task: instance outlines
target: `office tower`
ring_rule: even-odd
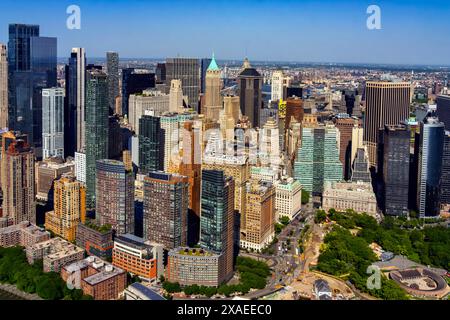
[[[75,167],[74,159],[68,158],[66,162],[62,157],[54,157],[45,159],[37,163],[35,167],[36,191],[36,199],[41,202],[53,204],[54,188],[54,182],[59,179],[64,175],[73,175]]]
[[[246,186],[246,200],[247,202],[245,218],[246,222],[246,227],[243,231],[243,235],[241,239],[241,246],[246,249],[252,249],[257,251],[261,251],[265,247],[270,244],[275,236],[274,226],[275,220],[275,189],[273,184],[267,182],[249,181]]]
[[[253,127],[260,127],[260,110],[262,107],[262,90],[263,78],[260,74],[256,69],[251,67],[248,59],[246,58],[243,65],[243,69],[238,76],[238,87],[240,95],[240,104],[242,116],[243,115],[247,116],[249,120]]]
[[[301,211],[302,186],[299,181],[294,179],[290,177],[281,177],[283,178],[274,182],[276,193],[276,197],[275,206],[279,218],[283,217],[287,217],[291,222]]]
[[[200,231],[200,205],[201,183],[202,143],[201,145],[201,129],[194,126],[194,121],[187,121],[183,123],[182,140],[182,145],[183,155],[179,170],[180,174],[188,178],[189,186],[189,204],[188,227],[188,245],[194,245],[198,243]]]
[[[180,139],[179,130],[179,119],[177,114],[167,113],[160,118],[161,127],[164,132],[164,171],[167,172],[169,168],[177,162],[179,154],[179,143]]]
[[[107,58],[106,72],[108,76],[108,93],[110,112],[114,115],[115,105],[115,99],[120,95],[119,86],[119,54],[116,52],[107,52]]]
[[[43,106],[42,115],[43,116],[42,123],[43,156],[44,159],[51,157],[64,157],[64,101],[65,93],[63,88],[59,88],[42,89],[42,108]]]
[[[344,179],[349,180],[351,176],[351,167],[352,165],[351,160],[352,142],[353,128],[358,125],[358,121],[352,118],[346,117],[341,117],[336,119],[335,120],[335,127],[339,130],[340,134],[339,147],[340,152],[339,157],[340,160],[343,165],[344,171]]]
[[[121,161],[103,159],[96,162],[96,219],[100,225],[111,225],[116,234],[134,233],[134,172]]]
[[[293,97],[291,97],[286,100],[286,107],[285,124],[285,128],[288,129],[293,117],[299,123],[303,123],[304,113],[303,104],[301,98]]]
[[[273,118],[269,118],[269,119],[260,132],[259,154],[258,155],[262,164],[260,165],[274,168],[278,168],[281,163],[280,141],[280,137],[278,124]]]
[[[67,175],[54,182],[54,211],[48,212],[46,214],[45,228],[51,231],[55,234],[71,242],[75,241],[77,227],[80,222],[85,223],[86,213],[85,198],[86,196],[84,184],[78,181],[77,182],[73,176]]]
[[[124,150],[123,145],[123,131],[121,125],[121,120],[118,114],[109,116],[108,121],[109,125],[108,130],[108,159],[114,159],[118,160],[121,158],[123,150]]]
[[[271,100],[274,101],[278,101],[282,99],[283,99],[284,83],[284,75],[282,71],[280,70],[275,70],[272,75],[271,90]]]
[[[34,224],[36,220],[35,187],[35,167],[33,150],[30,146],[26,139],[24,140],[17,136],[13,136],[9,138],[5,137],[3,139],[5,151],[2,160],[2,171],[3,207],[3,215],[13,220],[13,224],[17,224],[23,221],[29,221]],[[6,138],[10,141],[5,141]]]
[[[305,122],[302,132],[302,142],[301,146],[298,150],[297,157],[294,166],[294,178],[300,181],[306,191],[315,194],[322,194],[325,182],[341,181],[343,177],[343,166],[339,159],[339,130],[332,124],[321,125],[312,123],[308,125]]]
[[[139,123],[139,169],[140,173],[146,175],[150,172],[163,170],[164,164],[164,131],[161,127],[161,118],[145,115],[140,118]]]
[[[156,83],[159,84],[164,84],[166,81],[166,67],[165,63],[157,63],[156,70]]]
[[[205,94],[206,86],[206,78],[208,67],[210,66],[212,59],[208,58],[204,58],[202,59],[201,60],[201,70],[200,81],[201,85],[200,86],[202,95],[203,94]]]
[[[359,123],[357,125],[356,123],[352,130],[351,149],[351,164],[353,164],[355,160],[355,158],[357,154],[357,150],[364,147],[363,137],[364,129]],[[367,153],[367,149],[366,152],[366,156],[368,156]]]
[[[144,206],[143,233],[144,239],[154,242],[162,244],[166,250],[172,249],[182,246],[186,246],[187,241],[189,194],[189,182],[187,177],[169,174],[162,172],[153,172],[144,178]]]
[[[79,152],[75,152],[75,175],[77,180],[82,182],[86,184],[86,153]]]
[[[200,113],[199,106],[200,82],[200,77],[199,72],[200,68],[198,59],[186,58],[167,58],[166,61],[166,83],[169,88],[171,85],[171,81],[177,79],[181,81],[182,89],[183,93],[188,97],[188,103],[191,108],[199,113]]]
[[[223,98],[224,104],[224,108],[220,116],[219,120],[222,137],[229,141],[234,141],[234,130],[238,121],[240,117],[240,104],[238,96],[227,96]]]
[[[450,95],[439,95],[436,99],[437,108],[436,113],[437,117],[443,122],[445,126],[445,130],[450,131]]]
[[[128,68],[122,70],[122,114],[129,116],[129,96],[132,94],[142,93],[144,90],[155,87],[155,74],[148,71],[149,70],[141,69]]]
[[[379,129],[387,125],[397,125],[403,122],[409,118],[409,110],[411,99],[411,83],[403,82],[369,82],[366,83],[366,108],[364,130],[364,142],[367,144],[369,157],[370,165],[376,167],[377,165],[377,149],[379,134]]]
[[[382,208],[385,215],[402,216],[407,216],[409,212],[408,208],[409,190],[409,175],[410,153],[410,131],[405,125],[386,125],[384,129],[380,133],[381,135],[379,143],[379,158],[378,171],[382,178]]]
[[[288,98],[294,97],[303,98],[303,88],[297,85],[289,85],[289,86],[285,88],[285,93],[286,91],[285,97]]]
[[[218,254],[224,254],[224,272],[222,282],[231,278],[233,273],[233,237],[234,215],[234,182],[232,177],[226,177],[222,171],[202,170],[202,189],[201,204],[200,227],[200,247]]]
[[[176,112],[181,111],[179,110],[183,108],[183,92],[181,80],[175,79],[170,82],[169,101],[169,112]]]
[[[8,128],[8,66],[7,53],[7,49],[6,45],[0,43],[0,129]]]
[[[85,97],[86,75],[86,54],[84,48],[73,48],[68,63],[65,68],[66,86],[66,92],[64,116],[64,126],[65,156],[74,156],[76,152],[80,152],[85,149]]]
[[[450,132],[447,131],[445,135],[444,146],[443,157],[442,164],[443,162],[442,174],[441,197],[441,203],[444,205],[450,205]]]
[[[366,147],[362,147],[357,149],[355,159],[353,163],[351,181],[354,182],[362,181],[363,182],[370,183],[372,182],[369,163],[367,152],[367,148]]]
[[[220,79],[221,72],[216,62],[214,55],[213,56],[211,62],[207,70],[205,80],[205,97],[204,110],[202,110],[202,114],[204,114],[207,120],[210,120],[216,122],[219,120],[220,111],[222,110],[222,98],[220,93],[221,89],[221,77]]]
[[[95,70],[87,72],[86,91],[86,172],[87,194],[86,203],[89,209],[95,207],[96,183],[96,160],[108,159],[108,140],[109,122],[108,118],[109,114],[107,78],[106,74],[101,71]]]
[[[417,200],[417,205],[419,213],[422,218],[433,217],[437,217],[440,213],[441,180],[443,160],[444,136],[444,124],[435,117],[429,117],[424,120],[420,127],[420,134],[418,146],[418,167]]]
[[[157,117],[159,117],[170,110],[169,106],[170,104],[170,95],[164,93],[158,90],[154,89],[145,90],[140,94],[133,94],[129,96],[129,116],[128,120],[133,130],[137,133],[139,133],[139,123],[140,119],[144,114],[148,114]],[[181,106],[182,104],[182,95],[181,97]]]

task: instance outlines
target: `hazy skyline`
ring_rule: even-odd
[[[2,9],[0,13],[0,42],[8,43],[8,23],[40,24],[42,36],[54,36],[58,38],[58,57],[68,57],[72,47],[85,47],[89,57],[103,57],[106,51],[118,51],[122,58],[160,58],[172,56],[207,57],[214,51],[218,59],[225,60],[231,59],[240,60],[247,55],[251,60],[274,61],[296,61],[315,62],[450,65],[450,39],[448,35],[450,11],[450,2],[441,0],[421,1],[406,0],[378,1],[351,0],[335,1],[294,1],[246,0],[187,1],[175,0],[160,1],[128,0],[106,0],[90,1],[62,0],[22,1],[2,0]],[[81,6],[81,30],[67,30],[66,25],[67,15],[66,8],[73,4]],[[380,6],[382,30],[369,30],[366,26],[367,15],[366,10],[371,3]]]

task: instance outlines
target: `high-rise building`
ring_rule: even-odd
[[[222,137],[229,141],[234,141],[234,130],[236,125],[239,120],[240,116],[240,105],[238,96],[226,96],[223,98],[224,102],[224,108],[220,116],[220,126]]]
[[[109,125],[108,138],[108,159],[115,159],[117,160],[121,158],[124,147],[123,130],[121,126],[121,119],[119,115],[115,114],[116,115],[109,116],[108,121]]]
[[[96,183],[96,160],[108,159],[108,136],[109,122],[108,118],[109,114],[107,78],[106,74],[101,71],[95,70],[87,72],[86,95],[86,171],[87,193],[86,202],[89,209],[95,207]]]
[[[428,117],[420,126],[420,135],[418,149],[418,172],[417,195],[417,206],[420,216],[424,218],[429,217],[437,217],[440,213],[441,187],[441,180],[443,160],[444,136],[444,124],[435,117]]]
[[[179,144],[180,140],[179,127],[179,121],[178,114],[174,113],[165,113],[160,119],[161,128],[164,132],[164,150],[163,148],[164,156],[164,171],[168,172],[169,168],[175,164],[177,160],[179,153]]]
[[[54,182],[54,211],[48,212],[46,214],[45,228],[51,231],[57,235],[71,242],[75,241],[77,227],[80,222],[84,223],[86,216],[85,196],[86,196],[84,184],[78,181],[77,182],[73,176],[65,176]]]
[[[286,131],[289,127],[293,117],[298,123],[303,123],[304,113],[302,99],[297,97],[289,97],[286,101],[286,108],[285,123],[285,127]]]
[[[115,106],[115,99],[120,95],[119,86],[119,54],[116,52],[107,52],[106,56],[107,62],[106,68],[106,72],[108,76],[108,93],[110,112],[114,114]]]
[[[341,181],[343,177],[343,166],[339,159],[339,130],[332,124],[321,125],[313,123],[312,125],[304,124],[302,132],[302,143],[298,151],[297,157],[294,166],[294,178],[300,181],[306,191],[315,194],[322,194],[325,182]]]
[[[201,111],[206,117],[206,119],[216,122],[219,120],[219,116],[222,109],[222,98],[220,93],[221,89],[221,72],[216,62],[214,55],[207,70],[205,80],[205,95],[204,110]]]
[[[34,154],[32,149],[26,139],[24,140],[17,136],[9,138],[7,142],[4,135],[3,141],[5,150],[2,159],[2,178],[3,200],[3,215],[12,219],[14,225],[24,221],[29,221],[35,224],[36,218],[35,187],[35,173]]]
[[[258,251],[260,251],[265,247],[270,244],[275,236],[274,226],[275,220],[275,189],[273,184],[267,182],[249,181],[246,186],[246,194],[247,202],[245,218],[246,222],[246,226],[240,241],[241,247]]]
[[[0,43],[0,129],[4,129],[8,128],[8,66],[7,53],[7,49],[6,45]]]
[[[351,181],[354,182],[362,181],[363,182],[370,183],[372,182],[369,162],[367,153],[367,149],[366,147],[362,147],[357,149],[355,159],[353,163]]]
[[[450,205],[450,132],[447,131],[445,135],[444,146],[443,161],[442,159],[443,164],[442,173],[441,198],[441,203],[445,205]]]
[[[450,95],[439,95],[436,99],[437,108],[436,113],[437,117],[443,122],[445,126],[445,130],[450,131]]]
[[[173,113],[178,111],[184,107],[183,100],[184,102],[181,80],[175,79],[170,82],[169,101],[169,112]]]
[[[199,72],[200,70],[199,60],[192,58],[167,58],[166,61],[166,83],[167,87],[171,87],[171,81],[176,79],[181,80],[181,84],[183,93],[188,97],[188,103],[191,108],[199,113],[200,76]]]
[[[349,180],[351,176],[351,164],[352,138],[353,128],[358,125],[359,121],[349,117],[340,117],[335,120],[335,127],[339,130],[340,134],[340,138],[339,142],[340,146],[339,148],[340,152],[339,157],[340,160],[343,165],[344,171],[344,179]]]
[[[240,104],[242,115],[247,116],[249,120],[253,127],[260,127],[260,110],[262,107],[262,90],[263,78],[260,74],[256,69],[251,67],[251,66],[247,57],[244,61],[242,70],[238,77],[238,86],[240,94]]]
[[[154,242],[162,244],[166,250],[172,249],[182,246],[186,246],[187,240],[189,196],[189,182],[187,177],[169,174],[162,172],[153,172],[144,178],[144,207],[143,230],[144,239]]]
[[[129,96],[132,94],[142,93],[144,90],[155,87],[155,74],[148,71],[149,70],[141,69],[128,68],[122,70],[122,114],[129,116]]]
[[[122,162],[114,160],[107,160],[105,159],[96,161],[96,219],[100,225],[111,225],[117,234],[134,233],[134,174],[130,168]]]
[[[43,156],[43,158],[56,157],[64,157],[64,100],[65,94],[64,89],[60,88],[42,89],[42,117],[43,115],[42,124]]]
[[[166,67],[165,63],[157,63],[156,70],[156,83],[159,84],[165,84],[166,80]]]
[[[161,127],[161,118],[145,115],[140,118],[139,123],[139,167],[140,173],[145,175],[153,171],[159,171],[164,169],[164,131]]]
[[[201,144],[201,133],[199,128],[195,128],[193,121],[186,121],[183,125],[182,147],[183,151],[183,156],[180,168],[180,174],[187,177],[189,182],[189,199],[188,232],[189,237],[188,241],[190,244],[198,242],[200,219],[200,205],[201,183],[201,165],[202,161],[201,159],[202,155]]]
[[[154,89],[145,90],[141,93],[137,94],[133,94],[129,96],[129,116],[128,120],[133,130],[137,133],[139,133],[139,122],[141,117],[146,114],[149,114],[156,117],[159,117],[170,110],[169,106],[170,100],[170,96],[158,90]],[[181,97],[181,106],[182,104],[182,95]],[[176,112],[176,108],[174,112]]]
[[[54,182],[59,179],[64,175],[73,175],[74,171],[75,164],[72,158],[68,158],[66,162],[62,157],[54,157],[52,158],[48,158],[41,161],[36,164],[35,174],[36,186],[36,199],[41,202],[52,204],[54,203]]]
[[[409,176],[410,154],[410,131],[405,125],[386,125],[381,134],[379,145],[379,154],[380,158],[378,162],[378,171],[382,177],[382,208],[385,215],[403,216],[407,216],[409,212],[408,208],[409,190]]]
[[[86,184],[86,153],[76,152],[75,155],[75,175],[77,180],[82,182]]]
[[[73,48],[69,60],[69,62],[65,69],[66,85],[66,92],[64,116],[64,139],[65,143],[64,148],[65,152],[65,156],[74,156],[76,152],[82,152],[85,148],[85,105],[86,69],[86,54],[84,48]]]
[[[210,66],[212,59],[208,58],[205,58],[201,59],[201,68],[200,81],[201,85],[200,86],[202,95],[203,94],[205,94],[206,85],[206,81],[205,80],[208,68]]]
[[[277,168],[281,163],[280,141],[280,137],[278,124],[273,118],[269,118],[266,124],[265,123],[260,133],[260,144],[259,142],[260,149],[258,155],[262,166]]]
[[[276,199],[275,206],[277,213],[278,218],[285,217],[289,218],[289,220],[292,220],[300,213],[301,209],[302,187],[299,181],[292,178],[283,177],[283,178],[279,180],[274,183],[276,191]]]
[[[367,82],[365,90],[366,104],[366,108],[364,130],[364,142],[367,144],[370,164],[375,167],[377,166],[377,150],[379,135],[379,129],[387,125],[397,125],[403,122],[409,118],[409,110],[411,99],[412,84],[408,82]]]
[[[202,175],[202,189],[201,204],[200,227],[200,247],[218,254],[225,254],[224,266],[219,266],[224,269],[222,282],[231,278],[233,274],[233,246],[234,206],[234,182],[232,177],[226,177],[222,171],[203,170]]]
[[[281,70],[277,70],[273,72],[271,81],[271,100],[274,101],[278,101],[282,99],[283,99],[284,85],[284,75],[282,71]]]

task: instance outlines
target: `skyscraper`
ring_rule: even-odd
[[[179,127],[179,121],[178,114],[174,113],[165,113],[160,119],[161,127],[164,132],[164,150],[163,148],[164,156],[164,171],[167,172],[170,167],[175,164],[178,159],[177,158],[179,154],[179,144],[180,140]]]
[[[436,99],[437,108],[436,113],[437,117],[443,122],[445,126],[445,130],[450,131],[450,95],[439,95]]]
[[[201,93],[203,94],[205,93],[206,85],[206,74],[209,66],[210,66],[212,59],[208,58],[204,58],[202,59],[201,60],[201,66],[200,83]]]
[[[108,84],[108,90],[109,106],[111,110],[111,113],[114,113],[115,107],[115,103],[116,97],[120,96],[119,85],[119,54],[116,52],[107,52],[107,64]]]
[[[85,187],[83,183],[76,181],[74,177],[67,175],[54,182],[54,211],[46,213],[45,229],[53,231],[57,235],[69,241],[75,241],[77,227],[80,222],[84,223],[86,218],[85,193]]]
[[[86,71],[86,56],[84,48],[73,48],[70,56],[68,65],[66,65],[65,73],[66,79],[66,94],[64,116],[64,120],[65,124],[64,128],[65,156],[74,156],[75,152],[84,152],[85,148],[85,103]]]
[[[368,160],[367,149],[366,147],[362,147],[357,149],[355,158],[353,163],[351,180],[352,182],[356,182],[363,181],[361,182],[371,183],[372,181],[371,177],[369,161]]]
[[[109,113],[107,77],[104,72],[97,70],[92,70],[87,72],[86,93],[86,169],[87,191],[87,197],[86,202],[89,209],[95,207],[96,165],[96,160],[108,159],[108,136],[109,122],[108,117]]]
[[[444,147],[443,162],[442,174],[441,197],[441,203],[446,205],[450,205],[450,132],[447,131],[445,135]]]
[[[226,177],[222,171],[203,170],[202,175],[201,217],[200,220],[200,247],[214,252],[218,254],[224,254],[225,258],[224,267],[226,276],[224,277],[228,279],[233,275],[233,237],[234,215],[234,180],[230,177]]]
[[[364,131],[364,142],[367,144],[370,164],[375,167],[377,166],[377,147],[379,135],[379,129],[387,125],[397,125],[403,122],[409,118],[409,110],[411,99],[411,83],[405,82],[369,82],[366,83],[366,109]]]
[[[129,96],[132,94],[140,93],[144,90],[155,87],[155,74],[143,69],[127,68],[122,70],[122,114],[129,116]]]
[[[153,172],[144,178],[144,203],[143,234],[145,240],[162,244],[166,250],[167,250],[187,245],[187,232],[189,197],[189,185],[188,178],[180,175],[173,175],[162,172]]]
[[[339,130],[340,134],[339,147],[340,151],[339,158],[343,165],[344,171],[344,179],[349,181],[351,174],[351,160],[352,142],[352,138],[353,128],[359,125],[359,121],[349,117],[342,117],[335,119],[335,127]]]
[[[181,84],[181,80],[175,79],[170,82],[169,101],[169,112],[178,112],[182,107],[183,109],[183,92]]]
[[[3,207],[3,215],[12,219],[14,225],[24,221],[36,222],[35,187],[35,177],[34,173],[35,167],[33,151],[25,137],[13,136],[8,141],[2,140],[8,145],[4,145],[5,151],[2,161],[2,171]]]
[[[313,124],[309,125],[305,124],[302,131],[302,142],[301,146],[298,150],[298,152],[294,167],[294,178],[300,181],[306,191],[315,194],[322,194],[325,182],[338,182],[342,180],[343,176],[343,166],[339,159],[339,131],[334,125],[330,124],[323,125]]]
[[[247,116],[249,120],[253,127],[259,127],[260,117],[260,110],[262,107],[262,90],[263,78],[260,74],[256,69],[251,67],[248,59],[246,58],[243,65],[243,69],[238,77],[238,86],[240,94],[240,101],[241,111],[243,115]]]
[[[7,49],[6,45],[0,43],[0,129],[4,129],[8,127],[8,66],[7,53]]]
[[[43,117],[42,122],[43,158],[45,159],[51,157],[64,157],[64,101],[65,93],[63,88],[59,88],[42,89],[42,101],[43,110],[42,115]]]
[[[282,99],[283,99],[284,83],[284,76],[282,71],[280,70],[275,70],[272,75],[271,90],[271,100],[274,101],[278,101]]]
[[[167,58],[166,61],[166,83],[167,87],[171,87],[171,81],[176,79],[181,80],[181,84],[183,93],[188,97],[188,102],[190,107],[199,113],[200,76],[199,72],[200,68],[199,61],[200,60],[192,58]]]
[[[221,89],[221,81],[220,77],[221,73],[220,69],[217,64],[214,55],[213,56],[211,62],[206,72],[205,83],[205,99],[204,108],[206,109],[201,111],[206,117],[206,119],[216,122],[219,120],[219,116],[222,109],[222,98],[220,93]]]
[[[147,115],[143,115],[139,120],[139,169],[141,173],[145,175],[153,171],[159,171],[164,169],[164,131],[161,127],[161,122],[160,118]]]
[[[122,162],[114,160],[107,160],[105,159],[96,161],[96,219],[100,225],[111,225],[117,234],[134,233],[134,175],[130,167],[128,167]]]
[[[379,146],[380,158],[378,166],[378,171],[382,177],[382,206],[383,210],[386,215],[403,216],[407,216],[409,212],[408,207],[409,176],[410,154],[410,131],[405,125],[389,126],[387,125],[382,133]]]
[[[420,216],[424,218],[429,217],[437,217],[440,213],[441,179],[443,159],[444,137],[444,124],[435,117],[428,117],[420,126],[420,135],[418,149],[418,172],[417,195],[417,206]]]

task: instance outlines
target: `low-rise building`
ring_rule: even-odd
[[[168,258],[168,263],[166,273],[166,279],[170,282],[176,282],[186,286],[193,285],[199,285],[217,287],[221,285],[224,278],[223,262],[224,258],[224,254],[218,254],[202,249],[194,249],[182,247],[169,251]]]
[[[16,225],[9,226],[4,228],[0,228],[0,247],[7,247],[20,246],[27,247],[35,244],[41,242],[48,240],[50,238],[50,234],[42,229],[34,225],[29,223],[27,220]]]
[[[328,282],[322,279],[319,279],[314,282],[314,286],[313,290],[315,295],[318,300],[332,300],[332,292],[328,283]]]
[[[84,294],[92,296],[96,300],[111,300],[118,299],[120,295],[125,289],[127,285],[127,274],[124,270],[93,256],[86,258],[86,259],[69,264],[65,266],[61,269],[61,278],[68,283],[72,284],[75,288],[83,290]]]
[[[359,181],[360,182],[342,182],[326,183],[323,195],[323,202],[322,206],[325,211],[327,211],[332,208],[338,211],[346,211],[347,209],[351,209],[357,212],[363,212],[373,216],[377,216],[377,206],[376,197],[371,184]]]
[[[27,261],[31,264],[38,260],[43,259],[43,272],[59,272],[63,266],[72,262],[80,260],[84,258],[84,250],[61,238],[57,237],[46,241],[35,244],[26,248]]]
[[[77,246],[85,249],[87,254],[100,257],[100,258],[107,259],[112,257],[112,250],[114,246],[113,237],[113,233],[112,229],[105,226],[100,226],[96,225],[93,221],[86,221],[86,223],[79,223],[78,226],[76,236],[76,242]]]
[[[159,279],[160,276],[164,274],[164,257],[163,246],[159,244],[149,242],[145,242],[142,238],[129,234],[126,234],[115,237],[114,241],[114,245],[112,259],[113,265],[123,269],[130,273],[134,274],[147,281],[153,281]]]

